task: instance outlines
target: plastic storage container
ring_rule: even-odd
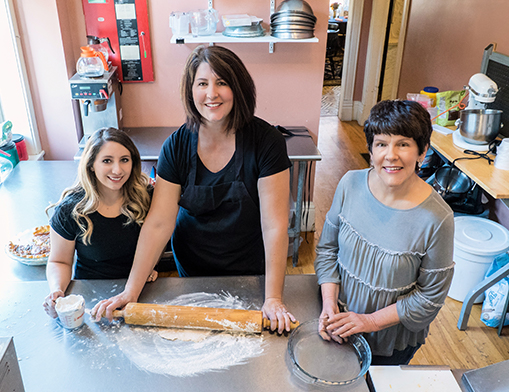
[[[495,257],[509,250],[509,230],[497,223],[488,219],[469,216],[460,216],[455,218],[454,251],[453,259],[456,264],[454,274],[448,296],[458,301],[463,302],[470,291],[485,278],[485,275]],[[474,303],[481,303],[484,299],[484,294],[476,298]]]
[[[169,17],[169,24],[171,29],[174,36],[181,37],[189,34],[189,30],[191,15],[186,12],[172,12]]]
[[[436,105],[436,93],[440,92],[439,91],[439,89],[435,87],[429,86],[420,91],[420,94],[426,95],[432,99],[432,102],[431,107],[435,107]]]

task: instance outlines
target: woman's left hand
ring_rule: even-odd
[[[158,277],[158,272],[155,270],[153,270],[147,278],[146,282],[154,282]]]
[[[269,319],[271,323],[270,327],[271,331],[277,330],[278,334],[282,334],[285,330],[289,332],[290,330],[290,322],[297,322],[296,318],[290,313],[287,311],[286,307],[280,299],[274,298],[267,298],[262,308],[263,317]]]
[[[338,313],[328,320],[329,322],[326,328],[329,333],[333,335],[338,336],[344,339],[354,334],[361,333],[368,333],[377,331],[378,329],[373,317],[371,314],[359,314],[352,312],[345,312],[341,313]]]

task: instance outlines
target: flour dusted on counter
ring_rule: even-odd
[[[195,329],[197,330],[190,329],[168,328],[160,328],[158,333],[161,338],[174,341],[175,340],[185,341],[199,342],[205,339],[210,336],[212,332],[207,330]]]
[[[196,376],[202,373],[224,369],[247,362],[251,358],[257,357],[263,353],[264,341],[262,335],[258,335],[242,333],[214,332],[206,331],[199,332],[192,330],[184,331],[179,340],[172,340],[180,332],[163,332],[170,335],[171,340],[162,339],[160,335],[162,328],[151,328],[123,325],[114,336],[117,344],[126,357],[130,359],[137,367],[144,371],[178,377]],[[212,294],[202,292],[182,295],[165,304],[168,305],[225,308],[236,309],[249,309],[251,306],[240,299],[229,294]],[[195,336],[189,339],[188,332],[196,335],[207,334],[207,336]],[[167,331],[172,331],[171,327]]]

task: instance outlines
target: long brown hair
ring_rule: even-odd
[[[197,131],[203,120],[194,103],[192,88],[195,80],[196,72],[200,64],[204,62],[208,63],[214,73],[220,78],[224,80],[231,89],[233,93],[233,105],[232,110],[229,115],[226,130],[227,132],[241,130],[245,124],[252,120],[256,106],[256,90],[254,82],[251,76],[243,63],[237,55],[228,49],[217,45],[206,47],[202,45],[196,48],[188,57],[182,77],[181,81],[180,90],[181,98],[187,118],[186,123],[191,130]]]
[[[97,156],[103,145],[108,142],[116,142],[123,146],[130,152],[132,164],[131,174],[122,188],[123,194],[123,202],[120,212],[128,218],[126,225],[135,222],[141,226],[147,214],[150,204],[150,197],[147,189],[149,182],[148,176],[141,171],[141,160],[139,151],[126,133],[115,128],[104,128],[95,132],[88,140],[78,167],[78,179],[74,185],[64,190],[59,201],[55,204],[49,206],[46,211],[62,202],[66,196],[83,192],[85,196],[73,207],[72,216],[82,231],[83,242],[89,246],[93,228],[93,224],[88,215],[96,211],[99,206],[100,197],[97,185],[97,178],[92,169]]]

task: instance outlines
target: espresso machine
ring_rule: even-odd
[[[120,96],[121,94],[121,85],[119,81],[116,66],[110,66],[109,70],[104,72],[104,75],[100,77],[88,78],[80,77],[77,73],[69,80],[71,89],[72,99],[78,100],[79,104],[83,134],[77,137],[80,139],[79,146],[81,150],[88,139],[96,130],[106,127],[122,128],[122,113]]]

